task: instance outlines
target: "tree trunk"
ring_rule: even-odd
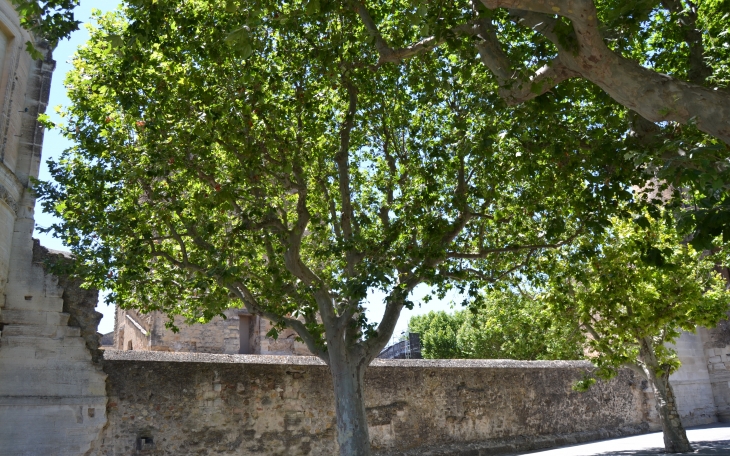
[[[337,353],[347,351],[343,346],[339,351],[330,345],[329,350],[329,365],[333,381],[337,426],[337,438],[340,456],[370,456],[370,441],[365,407],[363,386],[364,380],[364,374],[366,367],[362,361],[358,359],[353,360],[349,353]]]
[[[640,341],[640,357],[644,371],[655,393],[656,406],[662,424],[665,450],[670,453],[682,453],[691,452],[692,448],[680,419],[673,390],[669,382],[669,371],[661,369],[656,358],[652,343],[647,337]]]

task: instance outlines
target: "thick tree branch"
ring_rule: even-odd
[[[558,20],[553,16],[529,11],[513,10],[509,10],[512,20],[517,24],[521,26],[530,28],[544,36],[556,46],[560,46],[560,41],[555,31],[555,27],[558,23]]]
[[[489,9],[504,8],[511,10],[525,11],[550,15],[559,15],[570,19],[575,22],[597,21],[595,6],[591,0],[551,0],[547,1],[541,0],[480,0]]]
[[[349,244],[346,251],[347,271],[350,276],[355,276],[355,266],[358,256],[351,244],[353,240],[353,236],[354,212],[351,199],[351,193],[349,165],[349,155],[351,132],[354,126],[355,117],[357,109],[357,89],[349,81],[345,80],[344,84],[348,92],[348,109],[346,113],[345,118],[340,130],[340,149],[335,158],[337,166],[339,182],[339,191],[342,205],[341,218],[342,233],[345,241]]]
[[[699,129],[730,144],[730,93],[723,90],[711,90],[700,85],[684,82],[643,67],[639,63],[625,58],[609,49],[601,36],[596,8],[592,0],[552,0],[548,2],[540,0],[480,0],[488,9],[501,8],[552,15],[556,14],[571,19],[578,46],[575,50],[565,49],[557,44],[560,60],[567,69],[596,84],[620,104],[635,111],[648,120],[654,122],[671,121],[683,124],[694,122]]]
[[[561,60],[559,56],[552,61],[536,71],[531,77],[527,78],[520,76],[513,70],[507,54],[503,51],[493,26],[488,21],[484,20],[479,23],[479,36],[482,40],[474,43],[482,62],[494,75],[499,86],[499,95],[510,105],[516,105],[534,98],[545,93],[560,83],[568,79],[579,76],[576,72],[569,69]],[[516,20],[524,25],[546,33],[551,38],[558,40],[552,32],[554,20],[535,13],[528,13],[521,16],[515,15]]]
[[[333,228],[336,238],[341,238],[342,234],[340,226],[337,215],[336,208],[335,200],[331,197],[325,181],[320,181],[320,185],[326,200],[328,203],[328,207],[330,214],[331,224]]]
[[[412,276],[400,285],[395,287],[386,299],[386,307],[381,321],[376,330],[377,335],[361,343],[363,357],[363,363],[367,365],[385,348],[392,335],[402,310],[405,305],[408,294],[419,284],[424,280],[420,277]]]

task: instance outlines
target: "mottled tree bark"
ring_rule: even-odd
[[[652,341],[647,338],[643,338],[639,342],[640,353],[639,357],[645,374],[655,393],[656,406],[662,424],[665,450],[670,453],[682,453],[691,452],[692,448],[680,419],[673,390],[669,382],[669,370],[660,366],[656,358]]]
[[[351,359],[344,346],[334,350],[330,346],[329,355],[329,365],[333,381],[335,402],[335,409],[337,421],[337,439],[340,456],[367,456],[371,454],[368,428],[364,398],[364,374],[366,366],[361,360]]]
[[[538,95],[565,79],[571,73],[595,83],[610,95],[614,100],[653,122],[672,121],[684,124],[695,122],[699,129],[730,144],[730,93],[723,90],[713,90],[694,83],[685,82],[643,67],[637,62],[624,58],[607,47],[601,35],[596,9],[592,0],[480,0],[488,8],[508,8],[518,23],[531,27],[551,40],[559,50],[558,58],[548,67],[565,68],[558,73],[564,77],[556,77],[547,71],[537,72],[531,79],[523,81],[510,81],[510,89],[502,96],[509,102],[516,104]],[[553,34],[555,19],[551,16],[556,14],[568,18],[572,23],[576,45],[575,49],[567,49]],[[695,63],[692,74],[693,79],[700,77],[707,72]],[[539,84],[538,90],[525,91],[534,84]]]

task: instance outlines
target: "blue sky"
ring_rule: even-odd
[[[67,72],[71,69],[71,59],[77,48],[88,40],[89,34],[84,25],[91,22],[91,8],[100,10],[104,12],[116,9],[119,2],[115,0],[82,0],[75,11],[75,17],[82,22],[80,29],[72,34],[69,40],[62,41],[54,51],[53,56],[57,63],[55,71],[53,76],[47,113],[55,123],[62,123],[62,120],[55,111],[56,106],[65,106],[69,103],[63,83]],[[39,176],[40,181],[50,179],[46,162],[47,158],[57,158],[66,149],[71,146],[71,142],[61,136],[57,130],[45,131],[43,146],[41,165]],[[107,333],[113,329],[114,317],[114,309],[102,303],[96,309],[104,314],[98,330],[102,333]],[[58,250],[68,250],[59,240],[47,234],[38,233],[37,229],[33,236],[38,238],[44,246]],[[43,213],[40,204],[36,204],[36,226],[46,227],[52,223],[52,216]]]
[[[72,68],[71,60],[77,48],[85,43],[89,37],[85,24],[93,23],[91,16],[92,8],[105,12],[115,10],[119,2],[115,0],[82,0],[75,11],[76,19],[82,22],[80,29],[72,34],[69,40],[63,40],[53,52],[57,65],[53,76],[50,97],[47,113],[56,124],[64,122],[55,111],[55,106],[67,106],[69,103],[63,83],[67,72]],[[43,148],[43,155],[39,177],[40,181],[51,179],[45,162],[49,158],[57,158],[63,151],[71,146],[71,142],[60,135],[58,131],[52,130],[45,133]],[[413,311],[404,310],[394,333],[396,338],[406,329],[411,316],[423,314],[433,310],[449,310],[452,301],[460,299],[453,292],[442,301],[434,300],[427,304],[417,305]],[[367,316],[370,321],[379,321],[384,309],[383,299],[384,295],[380,292],[371,292],[368,297]],[[114,316],[114,309],[104,304],[102,298],[96,309],[104,315],[98,329],[102,334],[113,330]],[[44,246],[58,250],[68,250],[59,240],[49,235],[37,232],[33,235],[40,239]],[[36,209],[36,226],[46,227],[53,223],[52,216],[43,213],[38,203]],[[425,285],[416,288],[411,298],[413,302],[419,303],[430,290]]]

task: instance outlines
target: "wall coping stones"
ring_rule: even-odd
[[[253,355],[239,355],[175,352],[120,350],[105,349],[103,357],[105,361],[166,362],[240,364],[291,365],[301,365],[324,366],[324,362],[315,356]],[[370,364],[370,368],[387,367],[412,368],[481,368],[504,369],[589,369],[593,367],[589,361],[527,361],[500,359],[493,360],[479,359],[442,359],[438,360],[430,359],[376,359]]]

